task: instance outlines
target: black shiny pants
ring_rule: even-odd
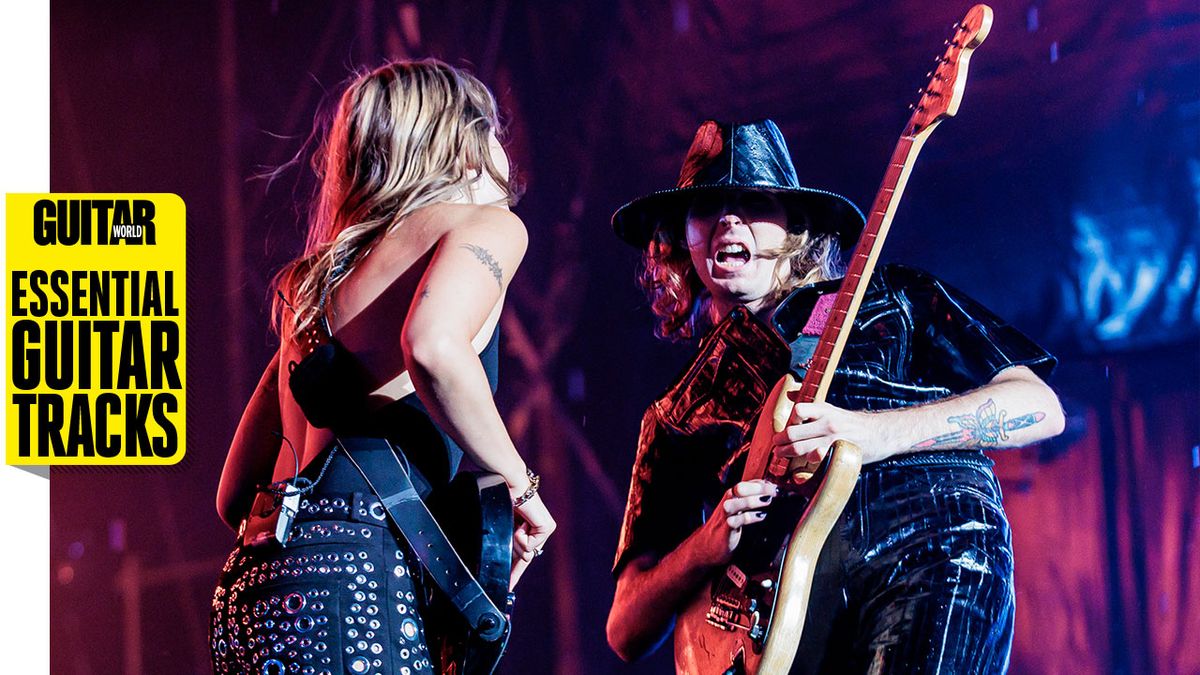
[[[975,452],[943,452],[908,455],[864,468],[848,506],[826,544],[817,567],[813,597],[793,673],[940,674],[1003,674],[1007,669],[1013,631],[1014,602],[1013,565],[1010,529],[1001,504],[1000,487],[985,456]]]
[[[313,492],[302,501],[291,541],[285,549],[277,546],[236,547],[228,557],[213,595],[209,634],[214,674],[223,675],[416,675],[432,673],[434,668],[425,638],[420,567],[406,545],[396,542],[377,500],[342,453],[337,453]]]

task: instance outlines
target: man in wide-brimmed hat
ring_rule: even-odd
[[[1013,623],[1012,552],[999,488],[983,449],[1023,446],[1060,433],[1065,422],[1055,393],[1042,381],[1056,363],[1051,355],[970,298],[925,272],[889,264],[876,272],[868,287],[825,403],[796,403],[788,427],[774,438],[776,456],[819,462],[837,438],[860,446],[864,464],[859,481],[820,558],[814,597],[793,672],[881,673],[1002,672],[1007,666]],[[612,220],[617,236],[645,252],[641,280],[657,320],[656,334],[667,339],[705,338],[686,372],[645,414],[614,571],[619,581],[608,623],[609,642],[621,657],[632,660],[652,650],[671,628],[674,617],[730,562],[744,529],[761,521],[779,488],[765,480],[740,481],[739,457],[769,390],[788,369],[802,377],[843,272],[842,254],[852,248],[865,223],[852,202],[834,193],[801,185],[778,127],[768,120],[738,126],[707,121],[697,131],[676,187],[634,200],[617,211]]]

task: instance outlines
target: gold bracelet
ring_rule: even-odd
[[[513,508],[519,507],[533,498],[537,493],[540,486],[540,476],[534,473],[531,469],[527,469],[526,474],[530,481],[530,485],[524,493],[513,499]]]

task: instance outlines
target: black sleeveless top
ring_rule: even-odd
[[[463,456],[463,450],[431,417],[427,408],[415,392],[373,411],[350,430],[343,431],[342,435],[385,437],[402,450],[409,461],[428,482],[430,486],[444,485],[455,475]],[[496,390],[498,373],[499,329],[497,324],[489,341],[479,355],[493,394]]]

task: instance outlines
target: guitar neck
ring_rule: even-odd
[[[985,5],[975,5],[957,24],[936,64],[893,153],[859,241],[851,256],[850,265],[831,309],[803,382],[798,385],[790,374],[779,381],[754,430],[743,476],[766,475],[774,480],[802,486],[818,480],[798,520],[781,526],[792,530],[782,535],[783,556],[772,550],[760,559],[772,561],[764,573],[747,566],[736,569],[746,582],[737,585],[740,595],[718,597],[716,593],[702,594],[695,622],[706,628],[715,616],[730,615],[730,608],[746,607],[737,620],[755,627],[761,615],[770,617],[765,642],[745,640],[733,645],[717,642],[733,632],[720,626],[680,645],[680,636],[689,630],[686,614],[676,626],[677,656],[704,653],[719,659],[715,667],[689,668],[688,672],[719,672],[733,653],[743,657],[742,671],[761,675],[790,672],[803,636],[820,552],[855,490],[865,449],[841,439],[835,441],[819,467],[797,457],[789,459],[775,452],[774,434],[783,431],[795,413],[791,398],[798,393],[802,402],[823,402],[915,161],[931,130],[943,119],[954,116],[962,99],[970,53],[987,37],[992,21],[992,10]],[[758,589],[768,587],[760,579],[774,579],[774,596],[763,595]],[[769,533],[782,514],[777,512],[761,526]],[[738,546],[753,545],[761,530]]]
[[[932,127],[926,127],[920,134],[900,136],[879,191],[876,196],[864,230],[853,252],[845,275],[800,389],[799,402],[821,402],[825,400],[832,379],[862,299],[915,161]]]

